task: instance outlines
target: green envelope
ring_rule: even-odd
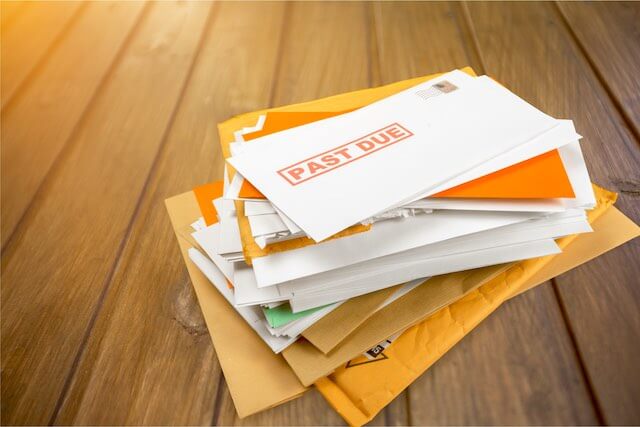
[[[263,307],[263,311],[268,324],[273,328],[277,328],[298,319],[309,315],[327,306],[328,305],[313,308],[296,313],[292,313],[291,307],[289,303],[286,303],[279,306],[271,308],[267,308]]]

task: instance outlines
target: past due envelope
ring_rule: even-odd
[[[459,71],[453,71],[382,100],[345,114],[259,138],[226,160],[264,194],[297,225],[316,241],[321,241],[346,228],[378,213],[436,192],[439,186],[466,172],[517,148],[543,145],[533,141],[552,131],[561,123],[530,105],[487,77],[473,78]],[[424,93],[442,85],[454,87],[439,96],[425,98]],[[559,147],[580,137],[573,132],[566,141],[553,140]]]
[[[511,199],[562,198],[574,198],[574,193],[557,149],[543,154],[444,191],[435,194],[430,197],[437,198],[493,198],[498,199],[507,198]],[[244,140],[248,141],[298,126],[310,123],[349,112],[267,112],[262,130],[243,135]],[[239,198],[245,198],[264,199],[264,195],[245,179],[239,191]]]
[[[287,117],[286,124],[271,121],[274,125],[274,129],[287,128],[292,126],[304,124],[305,116],[317,120],[330,117],[334,113],[342,113],[356,109],[442,75],[441,73],[402,81],[379,87],[346,93],[303,103],[246,113],[228,120],[218,125],[221,148],[225,158],[231,157],[230,144],[235,139],[234,132],[239,129],[252,126],[265,114],[282,113],[293,114]],[[258,246],[252,236],[248,221],[244,214],[244,202],[237,202],[239,225],[245,259],[250,265],[253,258],[265,256],[277,252],[295,249],[314,244],[313,240],[308,238],[299,238],[271,244],[263,248]],[[369,230],[369,226],[355,226],[340,233],[337,237],[344,236]],[[477,75],[469,66],[461,70],[471,76]],[[228,165],[228,179],[232,178],[235,172],[232,166]],[[300,112],[304,112],[304,115],[296,115]],[[265,135],[270,128],[265,128]]]

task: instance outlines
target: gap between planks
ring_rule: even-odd
[[[34,61],[33,65],[29,68],[11,91],[6,99],[2,100],[1,110],[4,110],[9,108],[13,100],[19,96],[23,89],[48,60],[50,56],[54,54],[57,48],[70,30],[81,16],[89,3],[82,3],[77,9],[73,11],[70,17],[65,21],[60,29],[55,35],[49,45],[43,49],[41,56]],[[25,7],[23,7],[17,12],[23,12]]]
[[[219,7],[219,3],[212,3],[194,54],[178,96],[162,136],[160,144],[153,159],[151,167],[140,192],[133,212],[127,225],[125,232],[117,250],[117,254],[104,282],[101,293],[82,340],[55,407],[48,425],[54,425],[67,395],[87,345],[88,341],[104,303],[107,294],[113,282],[114,275],[122,261],[123,252],[130,237],[133,225],[138,215],[144,195],[152,178],[155,174],[157,166],[176,116],[183,99],[194,69],[198,61],[204,41],[211,28],[215,13]],[[143,12],[143,18],[149,10],[149,3],[147,3]],[[127,40],[123,45],[122,52],[130,40],[129,36]],[[139,28],[142,18],[136,23],[135,28]],[[132,30],[130,37],[136,32]]]
[[[85,120],[87,113],[91,108],[94,101],[100,94],[112,75],[113,72],[130,42],[134,36],[141,23],[149,12],[151,4],[146,2],[143,9],[129,30],[127,34],[107,68],[104,74],[99,80],[94,90],[70,131],[57,154],[53,158],[49,167],[40,181],[29,201],[24,208],[18,219],[10,232],[9,236],[4,241],[0,250],[2,253],[3,262],[9,262],[4,260],[6,251],[11,247],[11,242],[18,233],[31,210],[34,201],[38,199],[38,195],[42,193],[43,187],[56,168],[60,161],[71,147],[72,143]],[[27,88],[24,84],[20,89]],[[15,95],[12,99],[16,99]],[[11,252],[9,251],[9,259]]]
[[[632,133],[633,137],[640,148],[640,131],[614,92],[611,86],[608,82],[603,73],[589,54],[587,49],[568,20],[565,14],[559,6],[557,0],[553,4],[555,12],[567,30],[573,43],[589,65],[597,80],[603,88],[628,129]]]

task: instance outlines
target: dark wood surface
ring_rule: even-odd
[[[163,199],[223,175],[216,123],[243,112],[312,99],[468,65],[491,76],[548,113],[575,121],[593,181],[620,193],[619,208],[638,223],[640,219],[640,3],[355,3],[269,3],[1,2],[2,243],[1,337],[2,341],[2,424],[339,424],[344,423],[315,390],[282,406],[242,420],[238,419],[164,209]],[[371,424],[640,424],[640,242],[634,241],[505,304],[378,415]]]

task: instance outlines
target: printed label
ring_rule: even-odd
[[[294,186],[353,162],[414,135],[412,132],[397,123],[393,123],[362,137],[306,159],[279,170],[278,174],[290,184]]]

